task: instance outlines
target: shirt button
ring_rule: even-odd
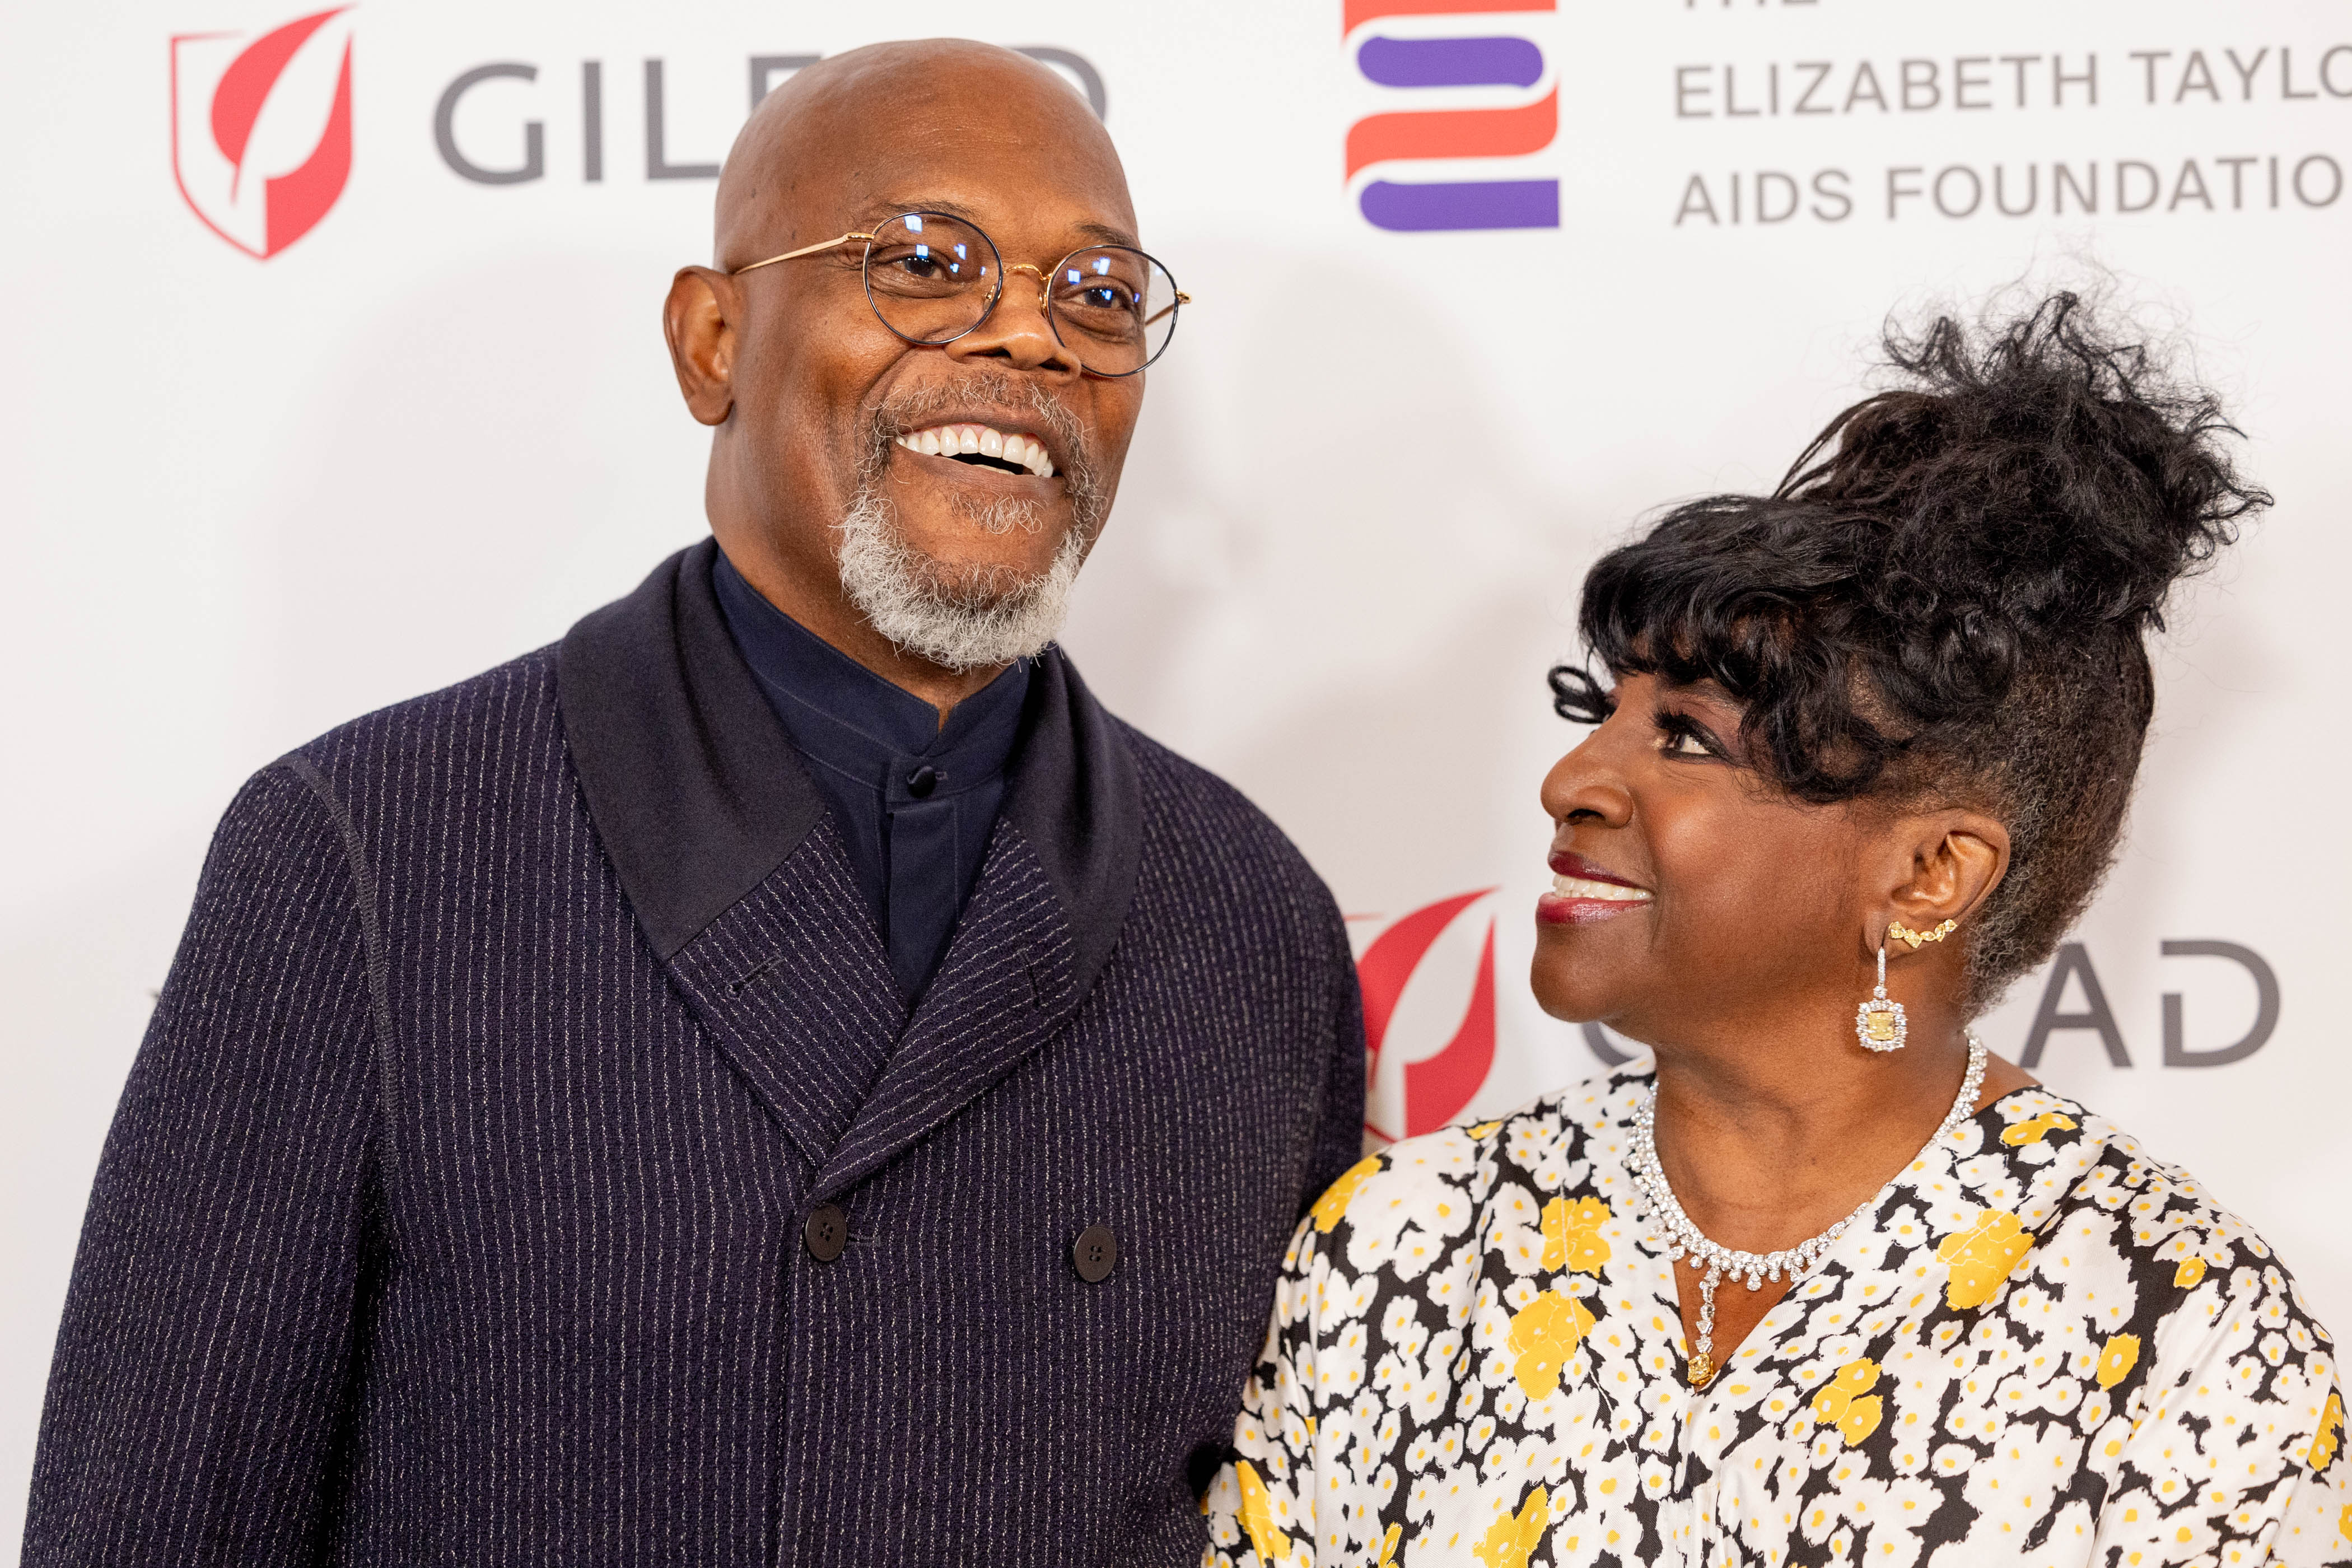
[[[909,793],[917,798],[926,798],[933,793],[941,776],[931,765],[925,764],[917,768],[907,777],[907,786]]]
[[[1097,1283],[1108,1277],[1116,1267],[1118,1252],[1118,1239],[1108,1226],[1097,1225],[1082,1230],[1072,1245],[1072,1261],[1074,1268],[1081,1279],[1088,1283]]]
[[[811,1211],[804,1226],[803,1237],[805,1247],[812,1258],[820,1262],[830,1262],[838,1258],[845,1245],[847,1235],[845,1215],[839,1206],[826,1203]]]

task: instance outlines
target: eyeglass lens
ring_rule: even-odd
[[[1143,252],[1123,247],[1104,247],[1074,253],[1058,266],[1048,288],[1050,318],[1057,336],[1088,370],[1106,375],[1122,375],[1139,371],[1157,358],[1173,332],[1177,303],[1175,286],[1163,268]]]
[[[906,214],[877,226],[865,261],[866,289],[878,316],[898,335],[917,343],[934,344],[950,341],[977,326],[994,303],[1002,286],[1000,258],[987,237],[974,226],[937,214]]]
[[[919,344],[944,344],[976,328],[995,305],[1004,285],[1002,263],[992,242],[976,226],[940,214],[911,213],[879,224],[866,254],[866,291],[879,319],[900,337]],[[1076,252],[1058,264],[1045,289],[1047,317],[1058,339],[1088,372],[1108,376],[1134,374],[1158,357],[1172,335],[1178,302],[1175,286],[1165,269],[1146,254],[1127,247],[1108,247]]]

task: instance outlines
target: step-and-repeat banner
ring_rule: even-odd
[[[699,532],[704,432],[677,403],[656,320],[671,269],[708,258],[714,174],[748,108],[803,64],[878,37],[982,30],[1050,63],[1103,114],[1126,159],[1147,240],[1197,300],[1152,385],[1116,515],[1083,584],[1067,645],[1116,710],[1244,787],[1289,831],[1334,887],[1357,931],[1373,1045],[1370,1136],[1398,1136],[1511,1105],[1618,1058],[1625,1044],[1545,1019],[1523,984],[1548,835],[1537,782],[1577,734],[1550,715],[1542,673],[1566,651],[1580,573],[1651,508],[1696,492],[1769,486],[1811,433],[1853,396],[1882,320],[2017,282],[2106,276],[2231,399],[2279,507],[2175,615],[2138,808],[2107,890],[2056,958],[1988,1020],[1990,1041],[2193,1169],[2279,1246],[2325,1319],[2352,1326],[2344,972],[2345,623],[2352,405],[2352,13],[2322,4],[1859,0],[1172,0],[1108,7],[902,0],[879,33],[867,6],[364,0],[327,11],[271,0],[142,0],[16,12],[0,94],[3,524],[5,878],[0,881],[5,1282],[0,1300],[0,1539],[16,1542],[43,1381],[90,1171],[219,812],[252,769],[333,723],[541,645]]]

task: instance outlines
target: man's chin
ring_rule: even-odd
[[[1040,567],[1050,562],[1072,522],[1072,510],[1066,499],[1057,495],[1044,498],[957,487],[946,493],[909,496],[903,488],[891,494],[898,526],[910,545],[941,560],[1019,565],[1024,559]]]
[[[842,584],[851,600],[881,635],[903,651],[953,670],[998,667],[1040,652],[1058,634],[1085,549],[1072,530],[1041,518],[1035,530],[1010,526],[997,533],[967,520],[910,517],[872,489],[862,491],[837,529]]]
[[[980,613],[992,613],[1034,593],[1051,567],[1050,558],[1042,569],[1007,563],[965,561],[945,562],[910,550],[908,564],[909,577],[925,595],[943,605]]]
[[[1037,583],[1052,572],[1070,533],[1070,521],[1066,506],[1043,507],[1024,502],[974,509],[961,504],[947,509],[908,507],[902,502],[892,512],[893,531],[908,563],[931,590],[955,601],[980,604]]]

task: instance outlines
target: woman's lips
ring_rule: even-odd
[[[1548,861],[1550,869],[1559,877],[1604,883],[1638,891],[1645,891],[1627,879],[1620,876],[1570,850],[1560,850],[1554,853]]]
[[[1572,854],[1555,857],[1553,890],[1538,898],[1536,912],[1540,924],[1577,925],[1594,923],[1613,918],[1654,900],[1649,891],[1612,878],[1571,874],[1568,867],[1578,872],[1598,869]]]

